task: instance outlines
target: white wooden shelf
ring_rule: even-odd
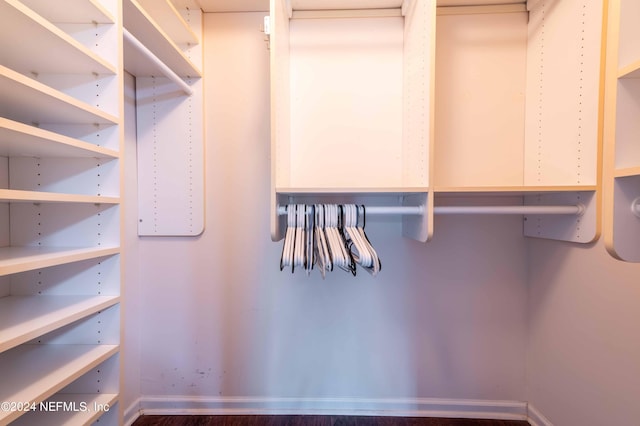
[[[0,375],[3,379],[0,385],[0,400],[5,401],[39,402],[43,401],[119,351],[118,345],[78,345],[52,344],[50,345],[24,345],[0,354]],[[0,411],[0,423],[5,424],[16,419],[26,413]]]
[[[177,44],[185,44],[198,45],[200,41],[198,37],[190,27],[170,0],[138,0],[139,3],[156,23],[161,27],[170,39]]]
[[[0,115],[26,123],[49,123],[102,124],[118,124],[118,118],[99,109],[25,76],[10,69],[0,65],[0,92],[3,96],[0,100]]]
[[[121,200],[116,197],[110,197],[94,196],[75,194],[69,194],[18,190],[4,189],[0,189],[0,202],[22,202],[45,203],[80,203],[103,204],[118,204]]]
[[[636,167],[632,167],[626,168],[616,169],[614,173],[614,177],[618,178],[625,177],[640,176],[640,166]]]
[[[84,296],[39,295],[35,296],[11,296],[0,298],[0,353],[68,324],[114,305],[119,302],[119,296]]]
[[[17,0],[6,0],[0,3],[0,14],[3,20],[0,29],[0,53],[3,59],[2,64],[12,69],[26,74],[30,72],[60,74],[64,73],[81,74],[116,74],[116,68],[60,29]],[[48,2],[48,7],[66,11],[70,5],[61,6],[55,2]],[[90,3],[87,1],[74,1],[74,3]],[[55,53],[55,59],[51,58]]]
[[[386,188],[382,187],[370,188],[349,188],[343,187],[321,188],[291,188],[281,187],[276,189],[276,193],[284,195],[297,195],[330,194],[376,194],[397,195],[421,193],[429,192],[429,188],[422,187],[418,188],[412,187],[398,187]]]
[[[119,152],[105,148],[77,139],[15,121],[0,117],[0,155],[7,157],[60,157],[101,158],[119,158]]]
[[[84,23],[113,24],[115,20],[111,13],[104,8],[97,0],[65,0],[64,7],[60,7],[59,3],[48,0],[20,0],[20,1],[39,13],[42,16],[51,22],[58,23]]]
[[[0,276],[6,275],[75,262],[118,254],[121,250],[117,247],[98,247],[82,248],[60,247],[29,247],[4,247],[0,248]]]
[[[597,185],[569,185],[567,186],[488,186],[468,187],[464,186],[460,187],[434,187],[435,196],[466,196],[470,195],[477,196],[497,196],[501,195],[510,196],[519,196],[550,193],[557,193],[583,191],[597,191]]]
[[[640,60],[639,60],[619,70],[618,78],[622,79],[631,78],[640,78]]]
[[[153,19],[136,0],[123,0],[124,27],[137,39],[174,72],[179,76],[195,78],[201,77],[201,72],[170,38],[166,33]],[[140,58],[127,49],[125,53],[125,65],[128,70],[138,70],[136,76],[144,76],[147,72],[150,77],[158,73],[157,68],[144,71],[148,66],[149,61],[145,58]],[[135,63],[139,59],[143,61],[139,64]]]
[[[369,0],[365,1],[359,0],[292,0],[290,2],[292,10],[347,10],[370,9],[388,9],[399,8],[403,5],[403,0]]]
[[[189,97],[193,92],[189,85],[141,42],[126,29],[123,30],[124,44],[124,48],[125,68],[128,72],[137,77],[164,77],[168,78],[174,83]]]
[[[105,411],[100,407],[109,407],[109,411],[115,410],[114,406],[118,401],[118,394],[57,394],[47,400],[47,403],[59,401],[64,403],[68,403],[72,407],[77,407],[79,411],[68,411],[62,410],[46,412],[40,411],[27,413],[10,424],[13,426],[30,426],[34,425],[43,426],[62,426],[87,425],[91,424],[102,416]],[[86,406],[86,412],[80,408]]]

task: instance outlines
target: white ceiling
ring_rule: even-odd
[[[237,12],[258,11],[269,12],[269,0],[195,0],[201,7],[204,12]],[[438,0],[438,6],[467,6],[476,5],[499,4],[521,4],[526,3],[526,0]]]

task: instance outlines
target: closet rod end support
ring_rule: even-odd
[[[640,218],[640,197],[638,197],[634,199],[631,204],[631,210],[634,215],[639,218]]]

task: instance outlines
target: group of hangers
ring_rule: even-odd
[[[297,268],[303,268],[309,275],[316,265],[324,279],[327,271],[332,271],[335,266],[356,275],[356,263],[374,276],[381,270],[381,262],[375,250],[364,232],[366,211],[364,206],[352,204],[339,205],[335,204],[290,204],[286,206],[287,226],[280,263],[280,269],[291,267],[292,274]]]

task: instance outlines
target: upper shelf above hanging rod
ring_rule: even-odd
[[[434,207],[434,214],[496,214],[549,215],[575,215],[579,216],[583,214],[585,210],[585,206],[581,204],[575,205],[550,205],[546,206],[538,205],[534,206],[528,205],[504,206],[438,206]],[[425,213],[425,206],[366,206],[366,213],[376,215],[421,215]],[[278,215],[287,215],[286,206],[278,206]]]
[[[153,64],[161,74],[175,83],[187,96],[191,96],[193,92],[190,86],[183,81],[180,77],[163,62],[158,57],[127,30],[123,28],[123,34],[124,40],[127,46],[133,48],[136,54],[141,54]],[[125,68],[134,75],[138,74],[135,69],[130,69],[132,64],[131,61],[125,61]]]

